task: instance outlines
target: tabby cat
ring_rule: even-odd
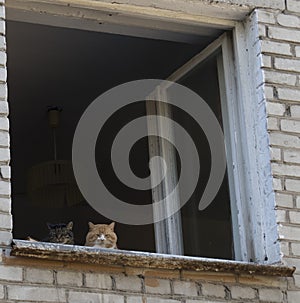
[[[73,222],[72,221],[67,224],[62,223],[56,224],[47,223],[47,224],[49,230],[49,236],[40,241],[42,242],[47,242],[64,244],[68,244],[73,245],[74,243],[74,235],[72,230],[73,226]],[[30,236],[26,238],[28,239],[27,240],[31,242],[40,242]]]
[[[114,233],[115,221],[108,225],[106,224],[94,224],[90,222],[88,223],[89,227],[89,231],[86,237],[86,241],[85,246],[88,246],[100,248],[106,248],[117,249],[117,236],[115,232]]]

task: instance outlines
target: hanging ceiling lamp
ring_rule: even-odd
[[[52,107],[48,109],[48,119],[49,125],[52,130],[53,140],[54,160],[41,163],[30,168],[28,174],[28,195],[32,204],[37,206],[54,207],[62,207],[75,205],[85,200],[84,199],[76,183],[74,175],[71,161],[57,160],[57,150],[56,131],[59,125],[59,118],[61,109],[57,107]]]

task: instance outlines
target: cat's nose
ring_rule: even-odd
[[[98,238],[102,241],[104,241],[105,240],[105,236],[103,234]]]

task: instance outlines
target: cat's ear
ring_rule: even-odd
[[[53,224],[46,222],[48,223],[46,223],[49,230],[51,230],[53,228]]]
[[[66,227],[68,230],[72,230],[73,226],[73,222],[71,220],[67,225]]]
[[[95,226],[92,222],[88,222],[89,229],[92,230]]]
[[[113,231],[114,231],[115,223],[116,222],[112,222],[111,225],[110,223],[108,227]]]

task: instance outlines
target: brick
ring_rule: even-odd
[[[11,186],[10,182],[6,181],[0,181],[0,194],[5,195],[10,195],[11,193]]]
[[[176,300],[162,298],[154,297],[147,297],[147,303],[181,303],[180,301]],[[197,300],[195,303],[197,302],[198,303]],[[145,302],[140,302],[143,303]]]
[[[294,75],[283,73],[272,71],[266,71],[264,72],[265,76],[265,80],[267,83],[284,84],[295,86],[297,82],[297,77],[298,76]]]
[[[300,57],[300,46],[296,46],[295,48],[296,56],[299,57]]]
[[[283,116],[286,110],[284,105],[280,103],[267,102],[267,113],[268,115],[272,115]]]
[[[285,120],[281,120],[281,129],[284,131],[298,133],[300,133],[300,121],[290,120],[283,119]]]
[[[12,229],[12,215],[8,214],[0,214],[0,228],[3,229]]]
[[[5,131],[0,131],[0,146],[3,146],[8,147],[9,145],[9,133]]]
[[[275,17],[273,13],[261,10],[258,10],[257,13],[257,17],[259,22],[273,24],[277,23],[276,22]]]
[[[61,271],[57,272],[57,283],[63,285],[78,286],[82,286],[83,278],[81,273],[77,272],[70,272]]]
[[[282,207],[293,208],[293,196],[288,194],[276,193],[275,196],[276,205]]]
[[[176,281],[175,280],[173,284],[174,290],[174,294],[182,295],[187,296],[197,296],[198,294],[198,290],[196,284],[192,282]]]
[[[39,283],[48,284],[53,284],[54,282],[54,276],[52,271],[50,270],[41,269],[31,268],[27,268],[25,272],[25,279],[26,281],[39,284]]]
[[[170,270],[158,269],[160,270],[152,269],[146,269],[143,271],[143,275],[146,277],[152,277],[170,279],[178,279],[180,278],[180,274],[179,270]],[[126,271],[127,273],[127,268]]]
[[[272,170],[273,174],[280,175],[291,176],[296,177],[300,177],[300,167],[295,165],[289,165],[278,163],[272,163]]]
[[[7,286],[8,292],[8,299],[17,300],[39,301],[46,302],[66,302],[66,298],[64,289],[41,287],[37,287],[21,285],[9,285]]]
[[[7,81],[7,69],[4,67],[0,67],[0,81],[5,82]],[[0,23],[0,31],[1,29],[1,21]]]
[[[291,191],[299,192],[300,190],[300,180],[288,179],[286,179],[285,184],[286,190]]]
[[[291,243],[292,254],[293,253],[295,255],[300,256],[300,243]]]
[[[293,290],[287,292],[287,294],[288,302],[291,303],[299,303],[300,293],[300,291],[291,291]]]
[[[22,268],[16,267],[7,266],[3,265],[0,265],[0,280],[17,281],[22,281],[23,277],[23,272]]]
[[[298,105],[291,105],[290,107],[291,117],[298,118],[300,118],[300,106]]]
[[[281,179],[273,177],[273,189],[276,190],[283,190],[282,182]]]
[[[269,99],[273,99],[274,95],[273,91],[273,87],[265,85],[264,88],[265,98]]]
[[[170,280],[153,278],[145,278],[145,285],[146,293],[159,294],[171,294],[171,291]]]
[[[6,166],[8,165],[4,166],[0,166],[0,169],[1,177],[5,179],[10,179],[11,177],[11,171],[10,166]]]
[[[233,283],[236,282],[236,278],[234,274],[226,273],[204,272],[206,273],[200,272],[183,270],[181,275],[182,279],[198,281],[213,282]]]
[[[283,156],[283,158],[285,162],[296,163],[300,163],[300,151],[298,150],[285,150]]]
[[[5,35],[6,31],[6,27],[5,24],[6,26],[5,22],[1,22],[0,20],[0,33],[4,35]]]
[[[268,33],[270,38],[286,41],[296,42],[300,42],[300,31],[298,31],[294,29],[288,29],[277,27],[269,27],[269,31]]]
[[[292,27],[299,28],[300,26],[300,18],[298,16],[292,15],[283,14],[279,14],[277,17],[277,20],[280,25],[288,27]]]
[[[0,99],[5,100],[7,100],[8,95],[7,84],[5,83],[0,83]]]
[[[8,131],[9,129],[9,121],[7,117],[0,117],[0,130],[4,130]]]
[[[300,212],[294,211],[289,211],[290,223],[296,224],[300,224]]]
[[[135,296],[130,296],[128,297],[127,295],[126,303],[146,303],[146,299],[145,297]]]
[[[86,292],[70,291],[69,294],[69,301],[67,302],[78,303],[90,303],[94,302],[105,303],[124,303],[124,297],[120,295],[112,294],[106,294]]]
[[[5,8],[6,7],[2,6],[0,8],[0,18],[5,19]]]
[[[272,147],[271,149],[270,147],[271,156],[271,160],[276,160],[280,161],[281,159],[281,149]]]
[[[12,241],[12,232],[10,231],[0,231],[0,246],[10,246]]]
[[[289,243],[287,242],[283,242],[281,239],[280,244],[280,249],[281,253],[285,256],[288,256],[290,254],[289,249]]]
[[[300,208],[300,196],[297,196],[296,201],[296,207],[299,208]]]
[[[141,279],[137,277],[119,276],[115,276],[116,287],[118,290],[131,291],[137,292],[141,292],[142,288],[141,281]]]
[[[287,284],[286,282],[286,278],[276,277],[267,276],[263,275],[249,275],[247,274],[243,275],[243,274],[238,277],[239,283],[246,285],[244,286],[250,286],[248,285],[255,286],[275,287],[282,288],[286,288]]]
[[[231,289],[231,295],[233,299],[254,299],[256,296],[256,292],[253,288],[247,287],[236,286],[232,286]]]
[[[0,299],[4,299],[5,294],[4,290],[4,286],[2,284],[0,287]]]
[[[298,227],[293,226],[279,225],[278,230],[279,228],[279,232],[280,238],[287,240],[287,239],[290,240],[300,241],[300,228]]]
[[[0,161],[5,162],[11,161],[10,160],[10,150],[7,148],[0,148]]]
[[[271,117],[267,118],[267,126],[268,130],[279,130],[279,128],[278,119],[274,117]]]
[[[7,101],[0,101],[0,114],[4,114],[8,115],[9,112],[8,103]]]
[[[261,61],[261,65],[264,67],[270,68],[272,67],[272,63],[271,56],[263,55],[262,56]]]
[[[283,302],[283,294],[281,290],[277,289],[259,289],[259,297],[261,301],[266,302],[276,302],[280,303]]]
[[[276,145],[291,148],[300,148],[300,140],[299,136],[280,133],[275,133],[275,132],[270,134],[270,142],[272,145]]]
[[[266,26],[263,24],[258,24],[258,33],[259,37],[266,37]]]
[[[287,0],[287,8],[289,11],[296,12],[300,12],[299,1],[300,0]]]
[[[11,209],[11,199],[9,198],[0,198],[0,211],[2,212],[6,212],[10,213]]]
[[[0,53],[0,65],[6,66],[4,65],[6,65],[7,57],[6,53],[2,51]]]
[[[6,40],[5,36],[0,36],[0,49],[1,49],[5,50],[6,48]]]
[[[287,43],[283,43],[266,40],[262,40],[261,45],[261,51],[264,53],[268,53],[284,55],[292,55],[290,45]]]
[[[225,298],[225,290],[224,286],[220,285],[218,285],[207,283],[205,283],[201,285],[201,289],[202,293],[204,296],[208,296],[220,298]]]
[[[112,289],[112,280],[110,276],[106,274],[104,274],[86,273],[86,286],[89,287],[100,289]]]
[[[287,218],[286,211],[284,210],[276,210],[276,222],[287,222]]]
[[[299,72],[300,70],[300,60],[291,59],[279,58],[275,58],[274,65],[276,69],[290,71],[295,72]]]

